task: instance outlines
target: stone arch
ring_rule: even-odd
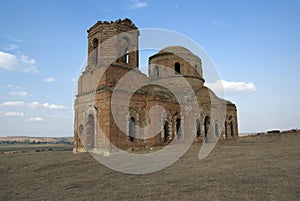
[[[172,139],[172,135],[171,134],[172,132],[170,120],[171,116],[171,113],[169,111],[165,111],[165,112],[161,114],[161,138],[163,141],[165,143]]]
[[[177,111],[176,111],[172,117],[173,126],[174,132],[174,137],[177,137],[177,139],[183,139],[184,137],[184,117],[182,113]]]
[[[91,114],[89,114],[87,118],[86,135],[86,148],[89,150],[93,148],[94,146],[95,129],[94,116]]]
[[[227,138],[232,137],[230,138],[234,138],[235,134],[235,130],[234,125],[235,127],[235,122],[233,116],[228,116],[230,117],[226,118],[225,125],[225,137]]]
[[[174,67],[175,73],[176,75],[181,74],[181,67],[179,62],[175,62]]]
[[[130,108],[128,113],[126,115],[126,134],[129,140],[132,141],[135,139],[136,139],[136,135],[138,132],[138,126],[140,121],[139,120],[139,114],[135,109],[131,108]]]

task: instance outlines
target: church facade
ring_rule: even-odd
[[[112,145],[119,148],[164,146],[176,139],[184,139],[186,135],[193,135],[195,143],[211,139],[229,140],[238,138],[237,108],[235,104],[217,97],[212,90],[204,86],[204,82],[201,59],[185,47],[177,46],[166,47],[149,58],[148,76],[139,71],[139,54],[138,43],[139,33],[138,29],[131,20],[125,19],[112,22],[103,22],[99,21],[88,30],[88,61],[85,69],[78,80],[78,88],[74,106],[75,111],[74,124],[74,153],[90,151],[98,151],[104,148],[109,149]],[[185,97],[186,91],[185,85],[187,82],[200,111],[193,116],[193,128],[189,129],[190,133],[186,132],[187,125],[185,113],[182,111],[182,107],[189,107],[189,97]],[[151,108],[158,106],[164,110],[153,118],[151,123]],[[153,135],[147,134],[154,129],[144,129],[155,122],[159,126]],[[184,103],[179,102],[177,97],[182,97]],[[142,82],[148,84],[137,87]],[[118,91],[118,96],[114,95],[114,91]],[[123,79],[130,74],[127,81]],[[170,87],[178,92],[170,91]]]

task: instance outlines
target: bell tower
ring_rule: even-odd
[[[138,40],[139,32],[137,28],[134,24],[130,19],[127,18],[123,20],[118,20],[110,22],[104,21],[105,22],[99,21],[88,30],[88,64],[86,70],[88,71],[92,71],[98,68],[114,65],[125,68],[131,69],[138,68]]]

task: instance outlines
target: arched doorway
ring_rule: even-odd
[[[130,141],[133,141],[135,137],[135,121],[134,117],[131,117],[129,121],[129,137]]]
[[[198,119],[196,119],[196,136],[199,137],[200,137],[200,120]]]
[[[90,115],[89,113],[88,118],[86,132],[86,148],[89,150],[93,148],[94,146],[94,117],[91,113]]]
[[[168,140],[169,136],[169,124],[167,120],[165,120],[164,123],[164,132],[163,130],[164,134],[163,132],[164,136],[163,134],[164,138],[164,142],[165,144]]]
[[[210,122],[210,117],[208,116],[206,116],[204,120],[204,128],[205,136],[206,138],[209,130]]]
[[[180,64],[181,63],[176,62],[174,65],[175,73],[176,75],[181,73]]]
[[[181,120],[182,119],[178,118],[176,120],[176,133],[178,140],[181,136]]]

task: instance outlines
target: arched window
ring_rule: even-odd
[[[215,134],[218,138],[219,134],[219,130],[217,122],[215,125]]]
[[[86,130],[86,148],[89,150],[94,147],[94,116],[91,114],[88,115]]]
[[[177,62],[174,64],[175,74],[180,74],[181,73],[180,70],[180,63]]]
[[[169,124],[167,120],[164,120],[164,143],[167,142],[169,135]]]
[[[84,128],[82,124],[79,126],[78,133],[79,133],[79,137],[83,137],[83,134]]]
[[[225,122],[225,139],[229,138],[228,137],[228,128],[226,120]]]
[[[231,133],[232,138],[234,135],[234,128],[233,123],[232,121],[230,125]]]
[[[97,38],[96,37],[93,41],[92,45],[93,49],[92,54],[92,63],[93,61],[92,65],[95,67],[97,66],[98,62],[98,48],[99,42]]]
[[[124,59],[123,59],[125,63],[129,63],[129,51],[127,47],[124,52]]]
[[[159,77],[159,69],[157,65],[156,64],[155,68],[154,72],[155,70],[155,76],[158,77]]]
[[[129,137],[130,141],[133,141],[135,137],[135,120],[132,116],[129,121]]]
[[[200,135],[200,120],[198,119],[196,119],[196,136],[199,137]]]
[[[207,135],[209,130],[210,122],[210,117],[208,116],[206,116],[204,122],[204,126],[205,138]]]
[[[181,125],[181,120],[182,119],[178,118],[176,120],[176,133],[178,140],[180,138],[181,134],[181,127],[180,129]]]

